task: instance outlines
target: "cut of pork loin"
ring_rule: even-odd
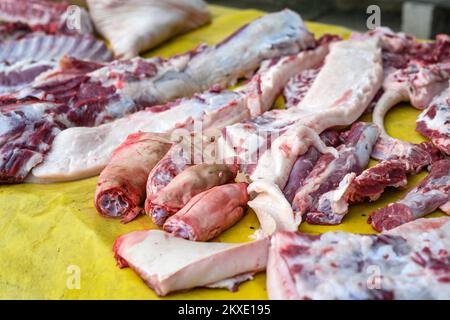
[[[406,196],[400,200],[385,207],[377,210],[371,213],[369,220],[375,230],[380,231],[390,230],[398,226],[413,220],[420,218],[442,206],[447,204],[450,200],[450,159],[445,159],[433,163],[430,171],[426,178],[419,183],[415,188],[408,192]]]
[[[159,58],[147,59],[119,60],[89,74],[79,83],[69,88],[81,88],[73,91],[78,92],[85,87],[95,86],[99,90],[110,92],[100,105],[91,109],[89,115],[94,121],[85,121],[80,126],[95,125],[118,118],[141,109],[163,103],[176,98],[207,90],[215,84],[225,86],[250,73],[258,67],[262,60],[292,54],[315,45],[314,39],[305,28],[300,17],[292,11],[286,10],[280,12],[269,14],[250,23],[239,33],[213,47],[202,46],[196,50],[164,60]],[[156,110],[165,111],[157,107],[149,108],[150,113],[141,113],[130,119],[97,128],[70,128],[55,139],[51,151],[43,165],[33,173],[42,182],[77,179],[98,174],[109,159],[113,150],[130,134],[139,130],[162,132],[167,129],[161,128],[165,123],[154,117]],[[50,95],[49,92],[61,90],[62,84],[48,88],[41,83],[36,83],[33,88],[15,95],[15,99],[30,95],[48,99],[68,99],[67,95]],[[173,121],[167,121],[172,130],[174,123],[185,122],[190,115],[170,109],[168,113],[158,112],[160,117],[172,117]],[[105,118],[105,109],[112,112]],[[236,53],[241,51],[245,51],[244,56]],[[47,79],[46,85],[52,80]],[[255,43],[254,38],[260,39]]]
[[[272,236],[267,267],[267,290],[270,299],[303,299],[328,300],[341,299],[345,300],[384,299],[450,299],[450,256],[448,250],[450,246],[450,218],[422,219],[408,223],[387,233],[378,235],[360,235],[341,232],[329,232],[316,236],[292,232],[279,232]]]
[[[349,131],[343,133],[343,144],[337,147],[337,156],[328,153],[321,156],[314,167],[295,194],[292,204],[294,211],[301,215],[306,215],[306,219],[309,223],[320,224],[339,224],[349,208],[345,200],[345,196],[347,189],[355,174],[360,174],[367,166],[373,146],[378,138],[379,131],[376,125],[360,122],[353,125]]]
[[[417,124],[416,130],[426,137],[430,139],[436,147],[440,149],[444,153],[450,156],[450,89],[447,88],[435,99],[430,103],[429,107],[422,112],[418,117],[416,122]]]
[[[109,62],[112,58],[112,53],[107,48],[104,43],[96,39],[92,36],[72,35],[49,35],[37,33],[18,40],[10,40],[0,43],[0,94],[6,94],[23,89],[32,82],[40,75],[45,72],[53,69],[57,69],[59,61],[64,55],[68,55],[72,58],[98,62]]]
[[[2,0],[0,3],[0,21],[19,24],[26,27],[30,31],[40,31],[51,34],[60,33],[90,33],[93,29],[89,15],[85,9],[77,6],[71,6],[65,1],[58,3],[53,1],[37,0]]]
[[[129,222],[142,212],[142,204],[145,198],[145,187],[147,180],[149,170],[167,153],[171,145],[171,141],[165,137],[156,134],[146,133],[137,133],[128,136],[126,140],[120,147],[115,150],[111,160],[108,165],[102,172],[98,181],[94,198],[94,203],[97,210],[100,214],[106,217],[120,217],[123,222]]]
[[[163,225],[167,218],[171,216],[187,205],[190,200],[195,196],[216,186],[232,182],[235,178],[237,173],[237,168],[224,164],[210,164],[204,163],[202,164],[194,165],[187,168],[178,175],[173,178],[162,190],[155,194],[147,194],[147,198],[145,204],[145,211],[151,217],[153,222],[158,225]]]
[[[179,238],[158,230],[150,230],[146,231],[136,231],[123,235],[117,239],[114,245],[115,256],[120,267],[130,266],[144,281],[150,287],[161,297],[171,292],[198,287],[211,285],[223,280],[250,273],[254,273],[264,270],[266,266],[269,242],[268,238],[246,243],[238,243],[196,242]]]
[[[195,29],[209,22],[211,18],[209,11],[205,2],[201,0],[87,0],[91,16],[96,28],[111,44],[116,56],[122,58],[130,58],[136,56],[140,53],[152,48],[175,35]]]
[[[214,187],[194,196],[182,209],[172,216],[167,219],[163,226],[165,231],[179,237],[194,241],[207,241],[217,236],[240,220],[244,214],[248,200],[247,187],[247,183],[232,183]]]

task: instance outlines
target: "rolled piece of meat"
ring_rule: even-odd
[[[445,159],[435,162],[432,166],[429,174],[420,184],[413,189],[402,199],[383,208],[374,211],[369,217],[369,221],[375,230],[380,231],[390,230],[398,226],[426,215],[441,207],[446,205],[450,200],[450,159]]]
[[[121,218],[121,221],[125,223],[130,221],[136,217],[142,210],[142,205],[145,199],[145,187],[149,172],[155,165],[168,151],[171,145],[170,141],[162,135],[140,132],[128,136],[125,142],[116,149],[110,162],[100,175],[95,194],[94,203],[97,210],[102,216],[116,218]]]
[[[231,281],[235,283],[248,279],[248,275],[264,270],[267,262],[269,239],[265,238],[257,241],[242,243],[194,242],[171,235],[159,230],[145,230],[132,232],[121,236],[116,240],[113,248],[119,267],[130,267],[143,279],[145,283],[155,291],[157,295],[164,296],[171,292],[205,286],[214,287],[223,287],[236,288],[225,284],[223,280]]]
[[[147,197],[145,205],[145,211],[151,217],[153,222],[158,225],[163,225],[166,219],[184,207],[195,195],[219,185],[228,183],[234,180],[237,174],[237,167],[224,164],[208,164],[207,163],[190,166],[174,178],[170,183],[157,193]]]
[[[214,187],[195,196],[179,211],[174,215],[168,218],[164,224],[163,229],[167,232],[179,237],[194,241],[207,241],[217,236],[240,220],[244,213],[248,200],[247,187],[248,183],[234,183]]]

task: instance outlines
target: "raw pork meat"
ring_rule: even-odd
[[[173,178],[170,183],[161,190],[155,194],[147,193],[147,197],[145,205],[145,211],[151,217],[153,222],[158,225],[163,225],[167,218],[186,206],[193,197],[206,191],[213,187],[232,182],[235,178],[237,173],[237,169],[225,164],[205,164],[192,165]]]
[[[112,58],[112,54],[107,48],[104,43],[96,39],[92,36],[72,35],[49,35],[38,33],[19,39],[0,42],[0,94],[5,94],[20,90],[24,88],[35,80],[40,74],[53,69],[57,69],[59,61],[64,55],[70,55],[71,58],[82,59],[87,61],[104,62],[109,62]]]
[[[330,232],[319,235],[310,235],[293,232],[279,232],[272,236],[267,267],[267,288],[270,299],[313,299],[317,300],[328,299],[358,300],[373,299],[450,299],[450,257],[448,249],[450,245],[450,218],[437,218],[435,219],[422,219],[408,223],[387,233],[378,235],[360,235],[341,232]]]
[[[217,236],[240,220],[244,213],[248,200],[247,187],[247,183],[238,183],[234,184],[228,184],[214,187],[195,196],[179,211],[174,215],[168,218],[162,228],[167,232],[179,237],[194,241],[207,241]]]
[[[283,190],[283,193],[288,201],[288,202],[292,203],[296,192],[300,187],[303,183],[303,182],[312,170],[320,156],[320,152],[314,147],[310,147],[307,152],[300,156],[296,161],[293,166],[286,185]],[[324,142],[328,146],[333,147],[337,147],[341,143],[338,132],[333,130],[329,130],[321,134],[320,137]]]
[[[94,198],[94,203],[97,210],[100,214],[106,217],[120,217],[123,222],[128,222],[135,218],[143,210],[141,206],[145,199],[145,187],[147,180],[149,170],[167,153],[171,145],[170,140],[157,134],[145,133],[138,133],[128,136],[126,140],[120,147],[115,150],[111,160],[108,165],[102,172],[99,178]]]
[[[211,16],[205,2],[201,0],[87,0],[91,16],[96,28],[111,44],[116,56],[122,58],[131,58],[145,51],[178,34],[186,32],[199,27],[207,23],[211,20]]]
[[[392,107],[401,102],[410,101],[415,108],[422,109],[426,108],[436,95],[440,93],[447,86],[450,75],[450,37],[443,35],[437,36],[436,41],[431,43],[418,43],[414,38],[399,34],[386,33],[379,29],[379,34],[375,33],[376,37],[381,37],[384,50],[383,55],[385,66],[385,79],[383,85],[384,92],[377,102],[373,112],[373,122],[377,124],[381,130],[379,141],[375,147],[372,156],[379,160],[387,160],[393,157],[417,157],[416,153],[420,153],[416,145],[390,137],[384,129],[384,118],[386,114]],[[413,169],[418,172],[429,162]]]
[[[449,95],[450,89],[447,88],[442,94],[431,103],[429,107],[422,112],[417,119],[417,125],[416,130],[426,137],[430,139],[436,147],[440,149],[444,153],[450,156],[450,99]]]
[[[320,72],[309,91],[297,107],[293,107],[287,110],[274,110],[244,124],[227,127],[223,139],[218,139],[224,146],[218,150],[225,150],[222,156],[225,159],[236,155],[241,163],[241,169],[246,172],[254,183],[261,179],[267,182],[254,189],[253,200],[248,203],[250,207],[257,203],[254,209],[258,217],[268,217],[268,223],[260,223],[271,227],[266,231],[261,229],[263,235],[277,230],[277,226],[287,227],[284,223],[280,224],[272,222],[289,220],[293,223],[287,230],[292,230],[298,226],[299,218],[293,216],[289,219],[274,217],[272,214],[289,215],[292,210],[281,211],[271,209],[272,196],[278,199],[288,180],[292,167],[299,156],[306,152],[312,143],[321,153],[330,153],[330,157],[337,156],[337,151],[333,148],[327,148],[317,134],[334,126],[351,124],[364,112],[380,87],[383,74],[381,63],[381,52],[378,41],[371,39],[359,41],[354,40],[331,43],[330,51]],[[277,188],[273,186],[269,188],[269,184],[275,184]],[[286,207],[287,200],[281,206]]]
[[[201,47],[194,51],[165,60],[157,58],[147,59],[119,60],[91,73],[76,87],[81,88],[94,86],[101,92],[105,91],[109,94],[105,97],[96,93],[96,97],[102,98],[102,103],[97,108],[90,108],[93,119],[92,123],[85,121],[80,126],[95,125],[121,117],[128,113],[208,89],[215,84],[225,86],[248,74],[257,68],[264,59],[295,53],[314,45],[314,39],[306,30],[299,16],[291,11],[286,10],[267,15],[251,23],[238,34],[213,47]],[[52,149],[41,166],[32,172],[36,181],[73,180],[97,174],[106,164],[115,148],[130,134],[139,130],[157,132],[163,132],[174,128],[175,123],[186,123],[188,118],[204,113],[194,106],[179,108],[176,102],[170,110],[163,110],[159,107],[154,107],[123,121],[118,121],[96,128],[71,128],[58,135],[52,145]],[[35,96],[56,99],[62,96],[49,96],[48,91],[43,90],[41,85],[35,85],[32,91],[28,90],[17,95]],[[237,54],[242,51],[246,51],[244,55]],[[255,44],[254,38],[260,39]],[[104,112],[114,110],[114,113]]]
[[[424,142],[407,147],[408,153],[402,155],[401,151],[406,149],[399,148],[400,153],[399,156],[390,157],[388,160],[383,160],[372,167],[367,169],[352,181],[346,196],[351,203],[356,203],[363,202],[366,198],[370,201],[374,201],[378,199],[387,187],[401,188],[407,185],[407,174],[414,174],[421,170],[423,167],[441,159],[442,156],[438,149],[430,142]],[[400,144],[394,143],[392,147],[405,145],[408,146],[408,143],[401,142]]]
[[[444,159],[436,162],[432,164],[430,172],[424,180],[407,194],[404,198],[383,208],[377,210],[370,215],[369,220],[375,230],[380,231],[390,230],[398,226],[413,220],[424,216],[429,213],[446,204],[450,201],[450,159]]]
[[[117,239],[114,245],[115,256],[120,267],[130,266],[159,296],[164,296],[171,292],[191,288],[211,285],[217,287],[220,281],[261,271],[266,268],[269,241],[267,238],[247,243],[236,243],[196,242],[179,238],[158,230],[150,230],[146,231],[136,231],[123,235]]]
[[[77,6],[71,6],[65,1],[58,3],[53,1],[37,0],[2,0],[0,3],[0,21],[13,25],[14,29],[18,27],[29,31],[40,31],[51,34],[60,33],[89,33],[93,30],[90,18],[86,10]]]
[[[222,86],[232,83],[256,69],[262,60],[294,53],[314,45],[314,40],[304,27],[301,18],[292,11],[286,10],[267,15],[250,24],[239,34],[213,47],[202,46],[193,51],[164,60],[159,58],[125,60],[115,61],[102,68],[79,77],[61,80],[60,71],[37,81],[32,86],[0,100],[17,101],[29,96],[67,104],[63,115],[68,118],[70,113],[77,113],[77,121],[66,121],[65,126],[95,126],[139,110],[208,89],[215,84]],[[97,174],[104,167],[112,152],[128,135],[143,128],[128,120],[122,124],[123,130],[116,130],[117,123],[97,129],[89,128],[69,129],[56,138],[44,165],[34,172],[40,181],[65,180],[77,179]],[[1,181],[8,180],[21,181],[24,177],[14,177],[14,174],[2,169]],[[159,107],[154,107],[149,110],[151,115],[168,116],[175,111],[164,113]],[[95,106],[84,104],[85,99],[92,103],[93,95],[95,99]],[[239,51],[245,51],[245,55],[238,55]],[[142,120],[142,114],[134,119]],[[7,159],[11,155],[1,154]],[[11,131],[4,134],[13,136]],[[255,38],[259,39],[258,43],[253,42]],[[115,134],[110,131],[114,129]]]
[[[339,224],[346,213],[347,213],[348,205],[345,198],[346,191],[355,174],[361,173],[367,166],[373,146],[377,140],[379,132],[376,125],[360,122],[353,125],[351,129],[343,134],[343,144],[337,147],[337,156],[327,153],[321,156],[314,167],[295,194],[292,204],[294,211],[301,215],[306,215],[306,219],[309,223],[320,224]]]

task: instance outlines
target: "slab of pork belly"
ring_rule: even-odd
[[[130,266],[157,295],[164,296],[171,292],[205,286],[240,275],[262,271],[266,266],[269,242],[267,238],[252,242],[231,244],[232,243],[195,242],[176,237],[159,230],[151,230],[147,231],[137,231],[126,234],[117,239],[114,246],[115,256],[120,267]]]
[[[375,230],[380,231],[390,230],[398,226],[413,220],[420,218],[442,206],[447,207],[445,206],[450,200],[450,159],[445,159],[433,163],[430,171],[426,178],[420,182],[417,186],[407,193],[405,197],[398,201],[375,211],[370,215],[369,220]]]
[[[270,299],[359,299],[449,299],[450,295],[449,281],[450,277],[450,258],[448,249],[450,245],[450,218],[435,218],[433,219],[421,219],[408,223],[385,234],[375,235],[361,235],[342,232],[329,232],[315,236],[293,232],[278,232],[271,237],[267,270],[267,288]]]

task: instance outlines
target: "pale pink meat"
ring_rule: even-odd
[[[163,226],[164,230],[176,236],[195,241],[207,241],[217,236],[240,220],[244,214],[248,200],[247,187],[247,183],[239,183],[235,184],[228,184],[214,187],[195,196],[179,211],[175,214],[167,219]]]

